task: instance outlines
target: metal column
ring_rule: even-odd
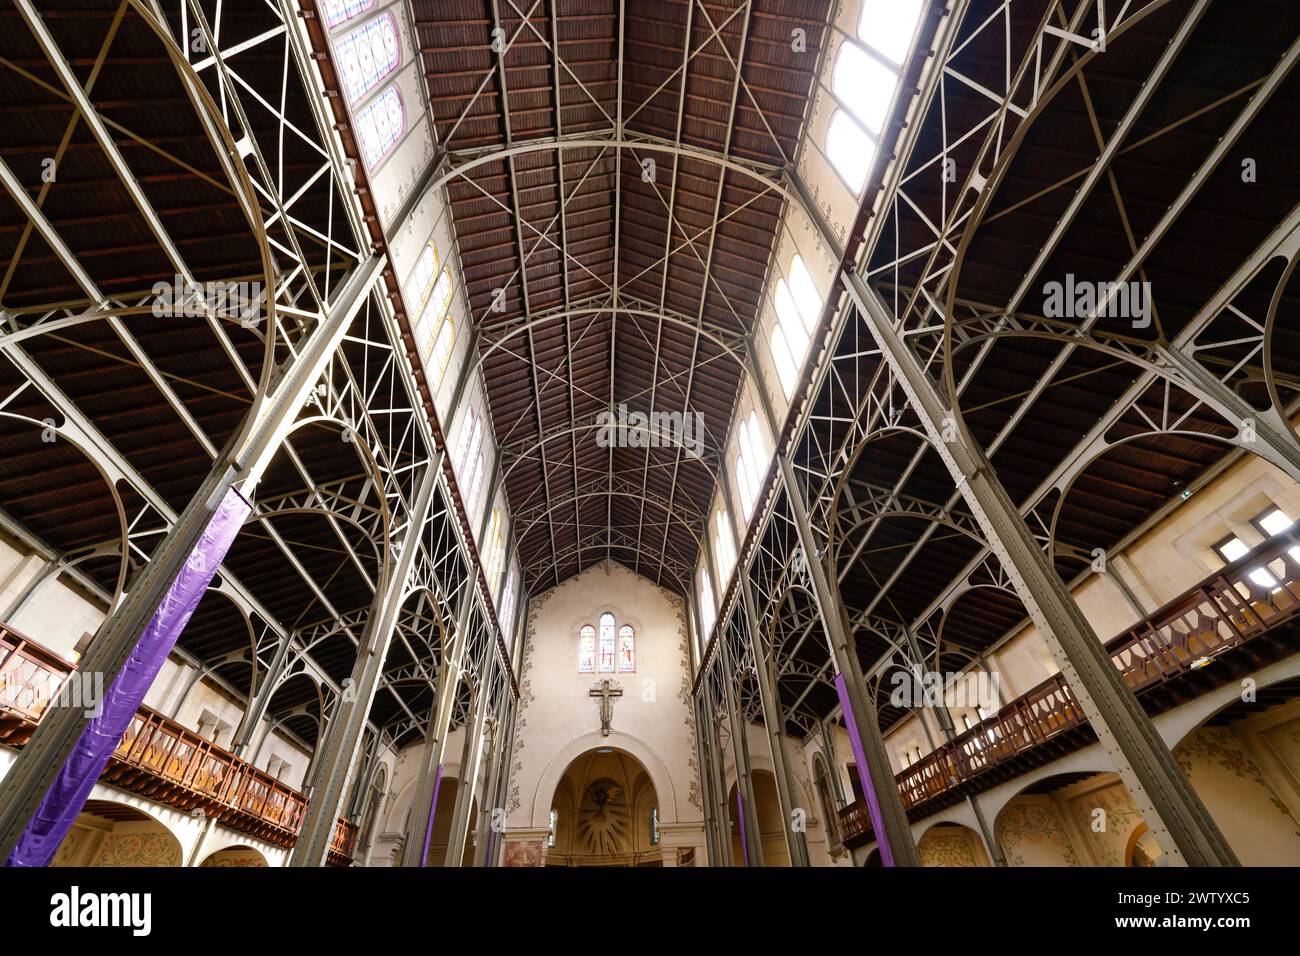
[[[951,411],[894,327],[894,317],[873,290],[848,270],[842,279],[911,405],[949,471],[1039,631],[1060,664],[1064,676],[1159,844],[1175,863],[1216,866],[1237,865],[1236,857],[1136,698],[1126,686],[1100,640],[1011,501],[981,449],[960,440],[945,441],[945,423],[952,423]]]
[[[396,625],[407,583],[433,497],[441,467],[442,452],[437,452],[427,464],[410,510],[405,534],[395,549],[397,556],[392,566],[385,569],[358,650],[358,657],[353,670],[351,692],[340,699],[319,759],[319,785],[313,788],[300,834],[288,864],[295,866],[323,866],[343,801],[355,769],[362,736],[372,703],[383,676],[383,667]]]

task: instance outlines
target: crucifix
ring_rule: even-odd
[[[608,736],[612,717],[612,709],[613,699],[622,696],[623,691],[618,688],[611,688],[611,682],[608,678],[601,681],[589,691],[589,697],[600,698],[600,713],[602,736]]]

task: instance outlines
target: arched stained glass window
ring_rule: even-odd
[[[408,279],[404,290],[408,306],[416,316],[422,313],[431,291],[440,260],[439,254],[434,244],[430,241],[424,247],[414,269]]]
[[[454,461],[456,471],[459,477],[469,457],[469,447],[475,440],[474,436],[479,425],[476,411],[472,407],[467,409],[467,417],[461,429]]]
[[[376,17],[347,34],[338,41],[335,49],[337,62],[341,65],[345,90],[349,103],[357,103],[399,65],[401,57],[396,21],[390,12]]]
[[[586,625],[580,629],[579,642],[579,665],[578,669],[580,673],[595,672],[596,636],[595,628],[590,625]]]
[[[600,616],[599,623],[599,663],[598,668],[600,672],[615,672],[615,623],[613,615],[607,612]]]
[[[374,169],[391,151],[403,133],[405,120],[402,100],[395,86],[391,85],[364,108],[355,120],[361,144],[363,156],[368,169]]]
[[[621,673],[635,672],[636,666],[634,629],[629,625],[625,624],[618,631],[618,653],[617,670]]]
[[[373,8],[377,0],[321,0],[320,4],[327,26],[333,27],[352,19]]]
[[[430,378],[430,386],[436,389],[440,384],[448,366],[455,342],[455,322],[449,314],[444,319],[425,359]]]

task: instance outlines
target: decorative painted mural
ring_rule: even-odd
[[[1008,864],[1012,866],[1053,865],[1080,866],[1079,862],[1055,807],[1050,802],[1030,801],[1019,797],[1006,807],[998,817],[997,838]]]
[[[925,867],[976,867],[980,865],[976,859],[968,836],[963,830],[947,827],[935,827],[926,832],[917,844],[921,865]]]
[[[182,865],[181,848],[178,841],[168,833],[110,833],[104,838],[92,867],[178,867]]]

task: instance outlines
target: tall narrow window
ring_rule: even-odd
[[[779,323],[773,326],[770,342],[774,362],[782,389],[787,398],[792,395],[797,379],[797,371],[792,349],[783,331],[782,327]]]
[[[517,584],[516,570],[512,567],[509,572],[499,611],[500,622],[507,631],[513,631],[513,615]]]
[[[858,26],[858,37],[888,59],[901,66],[909,51],[920,15],[925,0],[865,0]]]
[[[356,118],[357,131],[361,142],[362,152],[367,168],[373,170],[391,151],[402,135],[405,123],[404,108],[401,97],[395,86],[390,85],[364,108]]]
[[[876,146],[864,130],[842,109],[833,115],[828,128],[826,147],[827,156],[850,191],[856,195],[861,192],[876,154]]]
[[[635,639],[633,627],[626,624],[619,628],[618,635],[618,651],[617,670],[621,673],[627,673],[634,672],[636,668]]]
[[[415,266],[405,285],[406,305],[417,315],[423,312],[437,274],[440,257],[435,245],[430,241],[423,248]]]
[[[762,484],[767,462],[763,460],[764,451],[758,425],[756,412],[751,410],[749,416],[742,421],[738,429],[738,443],[741,448],[736,460],[737,481],[739,486],[745,518],[751,517]]]
[[[478,505],[484,470],[484,455],[480,452],[476,456],[472,473],[469,483],[466,504],[467,508],[471,511],[475,510]]]
[[[616,652],[615,645],[615,623],[613,615],[607,612],[601,615],[599,619],[599,661],[598,668],[600,672],[614,672]]]
[[[466,417],[461,429],[454,459],[455,469],[458,475],[460,475],[468,459],[470,445],[474,440],[474,436],[479,423],[476,411],[471,407],[466,410]]]
[[[557,810],[552,809],[549,814],[548,820],[549,830],[547,840],[547,848],[554,848],[556,844],[558,816]]]
[[[716,609],[711,581],[708,574],[707,567],[701,567],[698,580],[699,590],[699,607],[702,633],[700,642],[707,642],[716,618]]]
[[[898,77],[895,71],[870,55],[854,43],[846,41],[841,47],[833,69],[832,89],[839,101],[845,105],[865,128],[879,139],[896,89]]]
[[[580,629],[579,640],[579,665],[578,669],[580,673],[589,673],[595,671],[596,648],[596,631],[591,625],[586,625]]]
[[[396,21],[391,13],[385,13],[372,19],[344,36],[337,43],[335,48],[336,60],[341,66],[344,86],[349,103],[357,103],[399,65],[401,57]]]
[[[790,286],[792,297],[806,334],[810,337],[817,326],[824,303],[801,256],[796,255],[791,259],[790,274]]]
[[[652,807],[650,822],[650,841],[651,845],[656,845],[660,842],[659,821],[657,811],[657,806]]]
[[[734,565],[736,554],[730,529],[726,521],[724,512],[720,510],[715,515],[714,551],[717,570],[721,581],[728,581]]]

